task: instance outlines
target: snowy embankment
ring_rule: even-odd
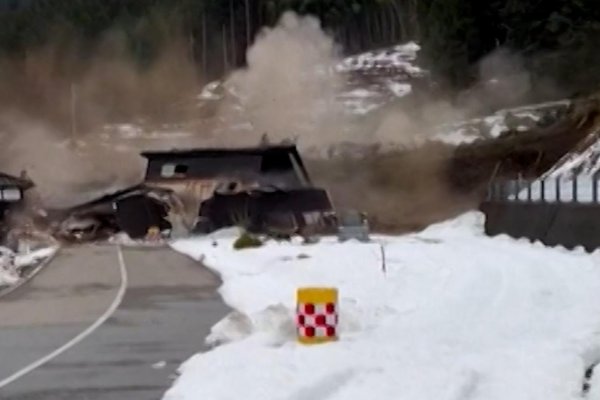
[[[7,286],[11,286],[19,282],[23,277],[23,270],[29,267],[33,267],[37,265],[55,254],[58,249],[58,246],[51,246],[36,249],[31,251],[16,253],[5,247],[0,247],[0,290]]]
[[[332,237],[314,245],[270,242],[260,249],[233,251],[234,232],[223,232],[211,238],[195,238],[176,241],[172,247],[201,261],[222,275],[221,295],[237,312],[217,324],[208,340],[213,343],[229,342],[190,359],[181,368],[182,375],[164,397],[169,400],[367,399],[455,400],[580,399],[585,369],[600,358],[600,255],[549,248],[505,237],[489,238],[482,233],[482,216],[475,212],[411,235],[397,237],[381,236],[368,245],[354,242],[339,244]],[[296,288],[313,285],[336,286],[340,292],[340,339],[337,343],[308,347],[295,343],[293,325],[294,296]],[[382,270],[380,243],[386,247],[386,271]]]

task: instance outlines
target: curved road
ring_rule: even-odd
[[[0,299],[0,398],[4,400],[143,400],[160,399],[171,384],[177,367],[187,358],[203,348],[203,341],[212,326],[229,311],[215,291],[221,282],[215,275],[193,261],[166,248],[122,248],[127,283],[124,287],[117,247],[106,245],[66,248],[28,285]],[[117,304],[119,293],[124,289],[126,293],[114,314],[89,335],[44,365],[13,381],[6,379],[61,347],[93,325],[111,306]]]

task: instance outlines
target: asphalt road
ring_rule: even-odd
[[[123,300],[110,318],[89,335],[47,363],[3,387],[0,383],[0,400],[143,400],[160,399],[171,384],[178,366],[194,353],[203,350],[203,341],[211,326],[229,311],[215,291],[220,283],[217,277],[197,263],[166,248],[123,249],[123,258],[127,273],[127,284]],[[88,328],[115,302],[122,284],[117,247],[107,246],[88,246],[66,249],[28,285],[0,300],[0,382],[57,349]]]

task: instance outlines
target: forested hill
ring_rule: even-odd
[[[29,49],[60,37],[76,37],[83,57],[107,31],[120,31],[126,39],[128,49],[142,65],[151,62],[159,45],[171,36],[184,37],[190,58],[196,61],[203,76],[215,77],[244,63],[245,50],[262,27],[274,25],[283,12],[290,9],[302,14],[318,15],[324,26],[336,39],[346,54],[416,39],[422,46],[425,60],[439,81],[454,88],[468,87],[476,77],[478,60],[498,48],[505,48],[523,58],[525,65],[540,86],[550,81],[569,94],[595,90],[600,82],[600,74],[596,73],[600,63],[600,53],[596,48],[600,34],[600,5],[597,0],[555,0],[533,1],[511,0],[198,0],[0,0],[0,55],[23,55]]]

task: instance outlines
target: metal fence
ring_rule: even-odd
[[[552,203],[600,203],[599,182],[599,176],[576,176],[568,178],[561,177],[531,180],[517,179],[519,180],[497,180],[490,183],[487,192],[486,201],[491,202]]]

